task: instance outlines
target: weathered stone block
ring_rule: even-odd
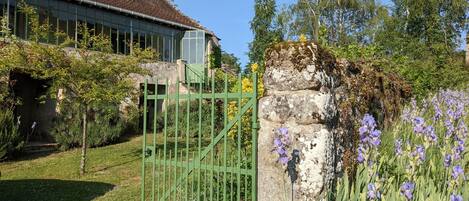
[[[287,151],[290,153],[295,149],[300,151],[300,162],[297,166],[299,176],[297,180],[293,185],[295,200],[310,200],[317,197],[325,189],[326,165],[328,146],[325,142],[332,137],[332,133],[328,131],[326,126],[319,124],[300,125],[293,121],[288,121],[284,123],[278,123],[269,121],[261,118],[260,121],[261,126],[259,134],[259,144],[258,148],[259,156],[259,164],[258,168],[259,172],[259,181],[258,185],[259,191],[259,200],[263,201],[284,200],[279,198],[291,198],[292,186],[291,181],[286,170],[287,167],[278,162],[278,155],[274,150],[273,144],[276,130],[282,127],[288,128],[289,135],[291,136],[291,143]]]
[[[314,91],[307,90],[303,91],[298,91],[287,93],[278,93],[265,97],[260,100],[260,117],[275,122],[283,123],[291,119],[300,124],[304,125],[316,123],[325,123],[334,113],[335,108],[333,98],[330,93],[325,93]]]

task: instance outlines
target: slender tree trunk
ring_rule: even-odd
[[[82,115],[83,120],[82,137],[82,150],[81,155],[80,170],[80,174],[82,177],[85,173],[86,160],[87,146],[87,119],[88,107],[86,104],[84,111]]]

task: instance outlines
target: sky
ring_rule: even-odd
[[[249,42],[253,39],[253,35],[250,29],[250,21],[254,15],[254,0],[174,0],[175,3],[180,10],[187,15],[196,20],[206,27],[214,32],[221,40],[222,50],[233,54],[239,58],[243,67],[248,63],[248,57],[247,55]],[[282,4],[295,2],[297,0],[277,0],[277,4],[282,5]],[[390,0],[382,0],[382,3],[386,5],[391,5]],[[459,48],[465,48],[465,43]]]

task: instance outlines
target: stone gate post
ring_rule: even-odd
[[[333,90],[334,80],[330,73],[334,62],[319,57],[321,53],[316,45],[309,43],[286,43],[270,49],[266,52],[266,71],[264,77],[264,83],[267,95],[259,101],[259,117],[260,125],[258,145],[258,201],[291,201],[293,196],[294,201],[322,200],[327,190],[327,184],[333,176],[334,163],[333,136],[334,119],[337,113]],[[283,165],[279,159],[280,155],[274,144],[275,137],[281,136],[280,128],[287,130],[289,140],[283,145],[286,149],[290,162]],[[299,161],[292,161],[292,154],[294,150],[298,151]],[[293,175],[293,186],[289,175]]]

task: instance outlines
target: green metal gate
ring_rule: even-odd
[[[148,90],[148,80],[144,83],[143,134],[141,200],[156,200],[160,201],[167,200],[235,200],[240,201],[257,200],[257,132],[258,128],[257,111],[257,75],[253,74],[250,78],[237,77],[229,80],[226,74],[223,81],[215,80],[215,76],[211,75],[211,80],[208,85],[189,83],[182,84],[177,79],[175,83],[165,80],[165,93],[154,92]],[[152,101],[156,102],[163,100],[163,111],[159,113],[155,111],[148,111],[147,105]],[[243,83],[248,83],[252,88],[251,92],[243,92]],[[229,83],[236,83],[235,90],[228,90]],[[147,120],[148,112],[154,112],[153,120]],[[192,88],[185,93],[180,93],[181,87]],[[149,123],[153,124],[151,131],[147,130]],[[244,82],[249,78],[253,82]]]

